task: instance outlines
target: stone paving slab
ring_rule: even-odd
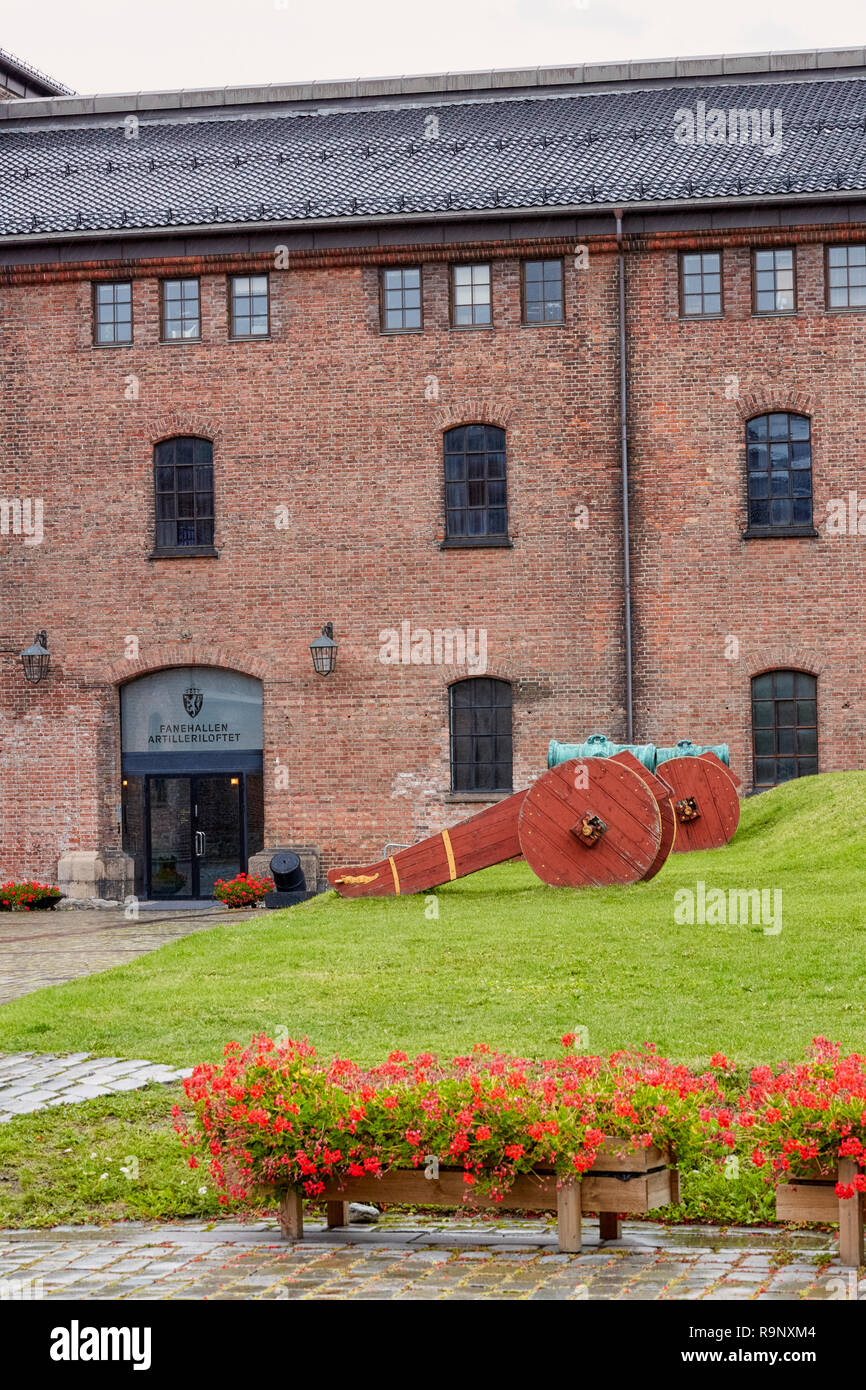
[[[122,909],[77,910],[58,913],[5,913],[0,916],[0,1004],[39,989],[112,968],[190,934],[226,924],[233,924],[264,914],[257,910],[229,910],[216,902],[212,906],[176,912],[140,909],[136,919],[127,919]]]
[[[0,1054],[0,1123],[9,1122],[13,1117],[60,1104],[72,1104],[121,1091],[142,1088],[151,1082],[167,1084],[191,1074],[192,1068],[180,1069],[141,1060],[124,1061],[116,1058],[99,1058],[80,1053],[66,1055],[22,1053],[18,1054]]]
[[[695,1226],[667,1227],[651,1223],[624,1223],[621,1240],[600,1243],[597,1221],[585,1220],[583,1254],[562,1256],[557,1250],[554,1223],[544,1219],[514,1222],[385,1214],[377,1227],[333,1229],[308,1221],[303,1242],[282,1241],[275,1221],[171,1224],[124,1223],[106,1227],[57,1227],[50,1231],[0,1231],[0,1300],[16,1298],[136,1300],[242,1299],[289,1300],[609,1300],[866,1300],[866,1279],[839,1267],[834,1239],[829,1233],[738,1228],[721,1231]],[[827,1265],[817,1259],[833,1254]]]

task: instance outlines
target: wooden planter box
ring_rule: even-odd
[[[778,1185],[776,1191],[776,1214],[779,1221],[827,1223],[839,1223],[839,1256],[843,1266],[857,1268],[864,1263],[864,1209],[866,1194],[858,1194],[846,1200],[836,1196],[834,1189],[837,1179],[816,1177],[798,1179]],[[849,1185],[859,1169],[852,1159],[840,1159],[838,1171],[838,1181]]]
[[[474,1208],[506,1210],[557,1211],[559,1250],[577,1254],[581,1249],[581,1215],[587,1212],[599,1213],[601,1239],[619,1239],[621,1214],[640,1214],[679,1201],[679,1176],[668,1155],[654,1147],[635,1151],[623,1141],[607,1138],[602,1144],[592,1169],[579,1180],[567,1180],[558,1188],[556,1175],[545,1171],[519,1177],[501,1202],[474,1199]],[[462,1169],[440,1169],[438,1179],[427,1179],[421,1168],[392,1170],[382,1175],[348,1179],[341,1185],[329,1184],[316,1200],[326,1202],[328,1228],[345,1226],[348,1220],[347,1203],[353,1201],[449,1208],[462,1207],[467,1188]],[[303,1238],[303,1193],[293,1188],[277,1188],[280,1198],[280,1221],[283,1238],[298,1240]]]

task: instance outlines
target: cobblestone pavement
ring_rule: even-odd
[[[0,1123],[6,1122],[16,1115],[32,1112],[59,1104],[70,1104],[113,1093],[141,1088],[152,1081],[167,1083],[191,1074],[192,1068],[180,1070],[161,1064],[139,1060],[123,1060],[112,1057],[93,1057],[87,1053],[80,1052],[66,1055],[28,1053],[0,1054]]]
[[[194,932],[206,930],[225,923],[235,923],[262,914],[244,910],[228,910],[218,905],[181,911],[142,909],[137,920],[127,920],[120,909],[74,910],[47,913],[4,913],[0,919],[0,1004],[42,988],[112,968]]]
[[[665,1227],[648,1223],[624,1223],[622,1240],[599,1244],[597,1222],[585,1220],[583,1254],[559,1255],[552,1223],[536,1219],[492,1223],[464,1218],[401,1217],[386,1214],[377,1227],[330,1231],[310,1221],[302,1243],[281,1242],[274,1222],[153,1225],[127,1223],[106,1228],[59,1228],[41,1231],[0,1231],[0,1298],[95,1299],[343,1299],[704,1300],[866,1299],[866,1280],[834,1263],[821,1267],[815,1257],[835,1251],[834,1237],[824,1233],[702,1227]]]

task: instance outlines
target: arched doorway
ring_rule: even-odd
[[[135,862],[135,892],[144,899],[179,901],[212,898],[215,880],[228,879],[247,869],[249,858],[263,848],[262,689],[259,679],[234,671],[211,667],[187,666],[163,669],[127,682],[120,690],[121,720],[123,848]]]

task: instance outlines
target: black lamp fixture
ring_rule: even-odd
[[[338,645],[333,639],[333,623],[328,622],[322,627],[321,635],[310,644],[310,649],[313,661],[314,668],[317,674],[327,676],[335,670]]]
[[[43,629],[37,634],[33,644],[27,648],[20,654],[25,677],[28,682],[36,684],[42,681],[48,674],[50,663],[50,654],[47,648],[47,632]]]
[[[37,634],[33,644],[22,652],[15,648],[0,648],[0,653],[7,655],[14,655],[20,658],[26,680],[30,683],[36,684],[42,681],[48,674],[50,663],[50,654],[47,647],[47,632],[43,630]]]

